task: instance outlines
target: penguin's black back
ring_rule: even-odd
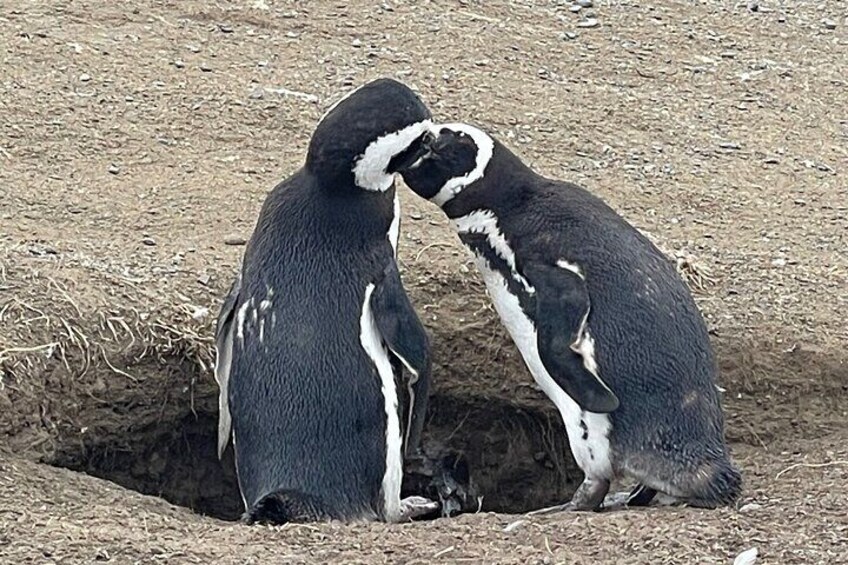
[[[366,288],[395,257],[386,235],[392,219],[392,190],[388,193],[322,190],[313,176],[303,169],[275,188],[266,200],[245,255],[238,308],[253,299],[245,313],[243,349],[239,337],[237,315],[229,394],[240,483],[248,508],[273,491],[300,493],[331,517],[339,519],[372,516],[382,508],[380,489],[386,461],[386,416],[379,376],[360,342],[360,319]],[[254,307],[264,321],[264,340],[258,340],[259,324],[250,322]],[[263,299],[272,302],[263,312]]]
[[[493,156],[482,179],[466,188],[443,207],[450,217],[460,217],[476,210],[491,210],[516,257],[517,266],[530,261],[553,264],[562,259],[579,266],[585,276],[592,305],[587,325],[593,338],[600,376],[621,400],[620,407],[610,415],[613,425],[611,441],[614,458],[626,467],[649,467],[654,475],[669,467],[661,461],[674,460],[678,469],[695,465],[727,462],[723,434],[723,416],[714,383],[716,367],[705,323],[688,289],[670,261],[651,242],[600,199],[574,184],[548,179],[533,172],[496,140]],[[533,301],[523,297],[522,306]],[[653,461],[652,453],[662,456]]]

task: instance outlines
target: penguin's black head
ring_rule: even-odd
[[[407,165],[398,168],[406,183],[417,194],[442,206],[454,197],[464,188],[482,178],[492,155],[494,142],[484,131],[467,124],[441,124],[432,126],[416,151],[416,158]]]
[[[339,101],[322,118],[312,135],[305,166],[323,185],[340,189],[354,187],[374,191],[385,191],[393,185],[394,169],[405,163],[416,151],[408,151],[411,145],[418,143],[431,126],[431,113],[414,92],[398,81],[383,78],[366,84]]]

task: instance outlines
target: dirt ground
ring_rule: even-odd
[[[575,14],[569,1],[285,2],[271,0],[90,2],[0,0],[0,501],[0,563],[254,563],[265,562],[730,563],[742,550],[757,547],[761,564],[848,563],[848,248],[848,9],[844,2],[606,1]],[[719,356],[728,437],[747,484],[739,507],[710,511],[669,507],[528,519],[519,513],[566,498],[578,480],[553,409],[534,385],[496,319],[472,264],[438,211],[403,188],[401,256],[404,280],[433,338],[437,366],[428,439],[464,453],[483,497],[481,513],[406,525],[369,524],[247,527],[229,521],[239,510],[230,464],[219,465],[214,454],[216,390],[212,375],[212,325],[267,190],[302,164],[308,137],[324,108],[348,89],[380,76],[396,76],[419,90],[437,118],[484,124],[541,172],[577,182],[603,197],[679,262],[705,315]]]

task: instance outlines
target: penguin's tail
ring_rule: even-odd
[[[732,504],[741,496],[743,483],[741,472],[726,458],[701,467],[694,480],[688,481],[689,494],[687,504],[691,506],[705,508],[715,508]]]
[[[328,511],[323,503],[316,497],[296,491],[281,489],[268,494],[262,497],[251,506],[242,516],[242,521],[247,524],[259,523],[277,525],[293,522],[315,522],[328,521],[338,517]]]

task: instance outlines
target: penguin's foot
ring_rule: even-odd
[[[604,499],[602,506],[603,510],[613,510],[622,509],[628,506],[628,502],[632,493],[625,491],[608,494]]]
[[[558,512],[571,511],[594,511],[600,508],[610,488],[610,481],[605,479],[591,479],[587,477],[579,487],[573,496],[571,501],[564,504],[541,509],[529,512],[527,516],[544,515]]]
[[[641,507],[648,506],[654,499],[658,493],[656,490],[639,483],[631,492],[619,492],[610,494],[605,497],[602,505],[605,510],[618,509],[629,507]]]
[[[420,496],[411,496],[401,500],[400,521],[409,521],[414,519],[431,513],[439,509],[439,503]]]

